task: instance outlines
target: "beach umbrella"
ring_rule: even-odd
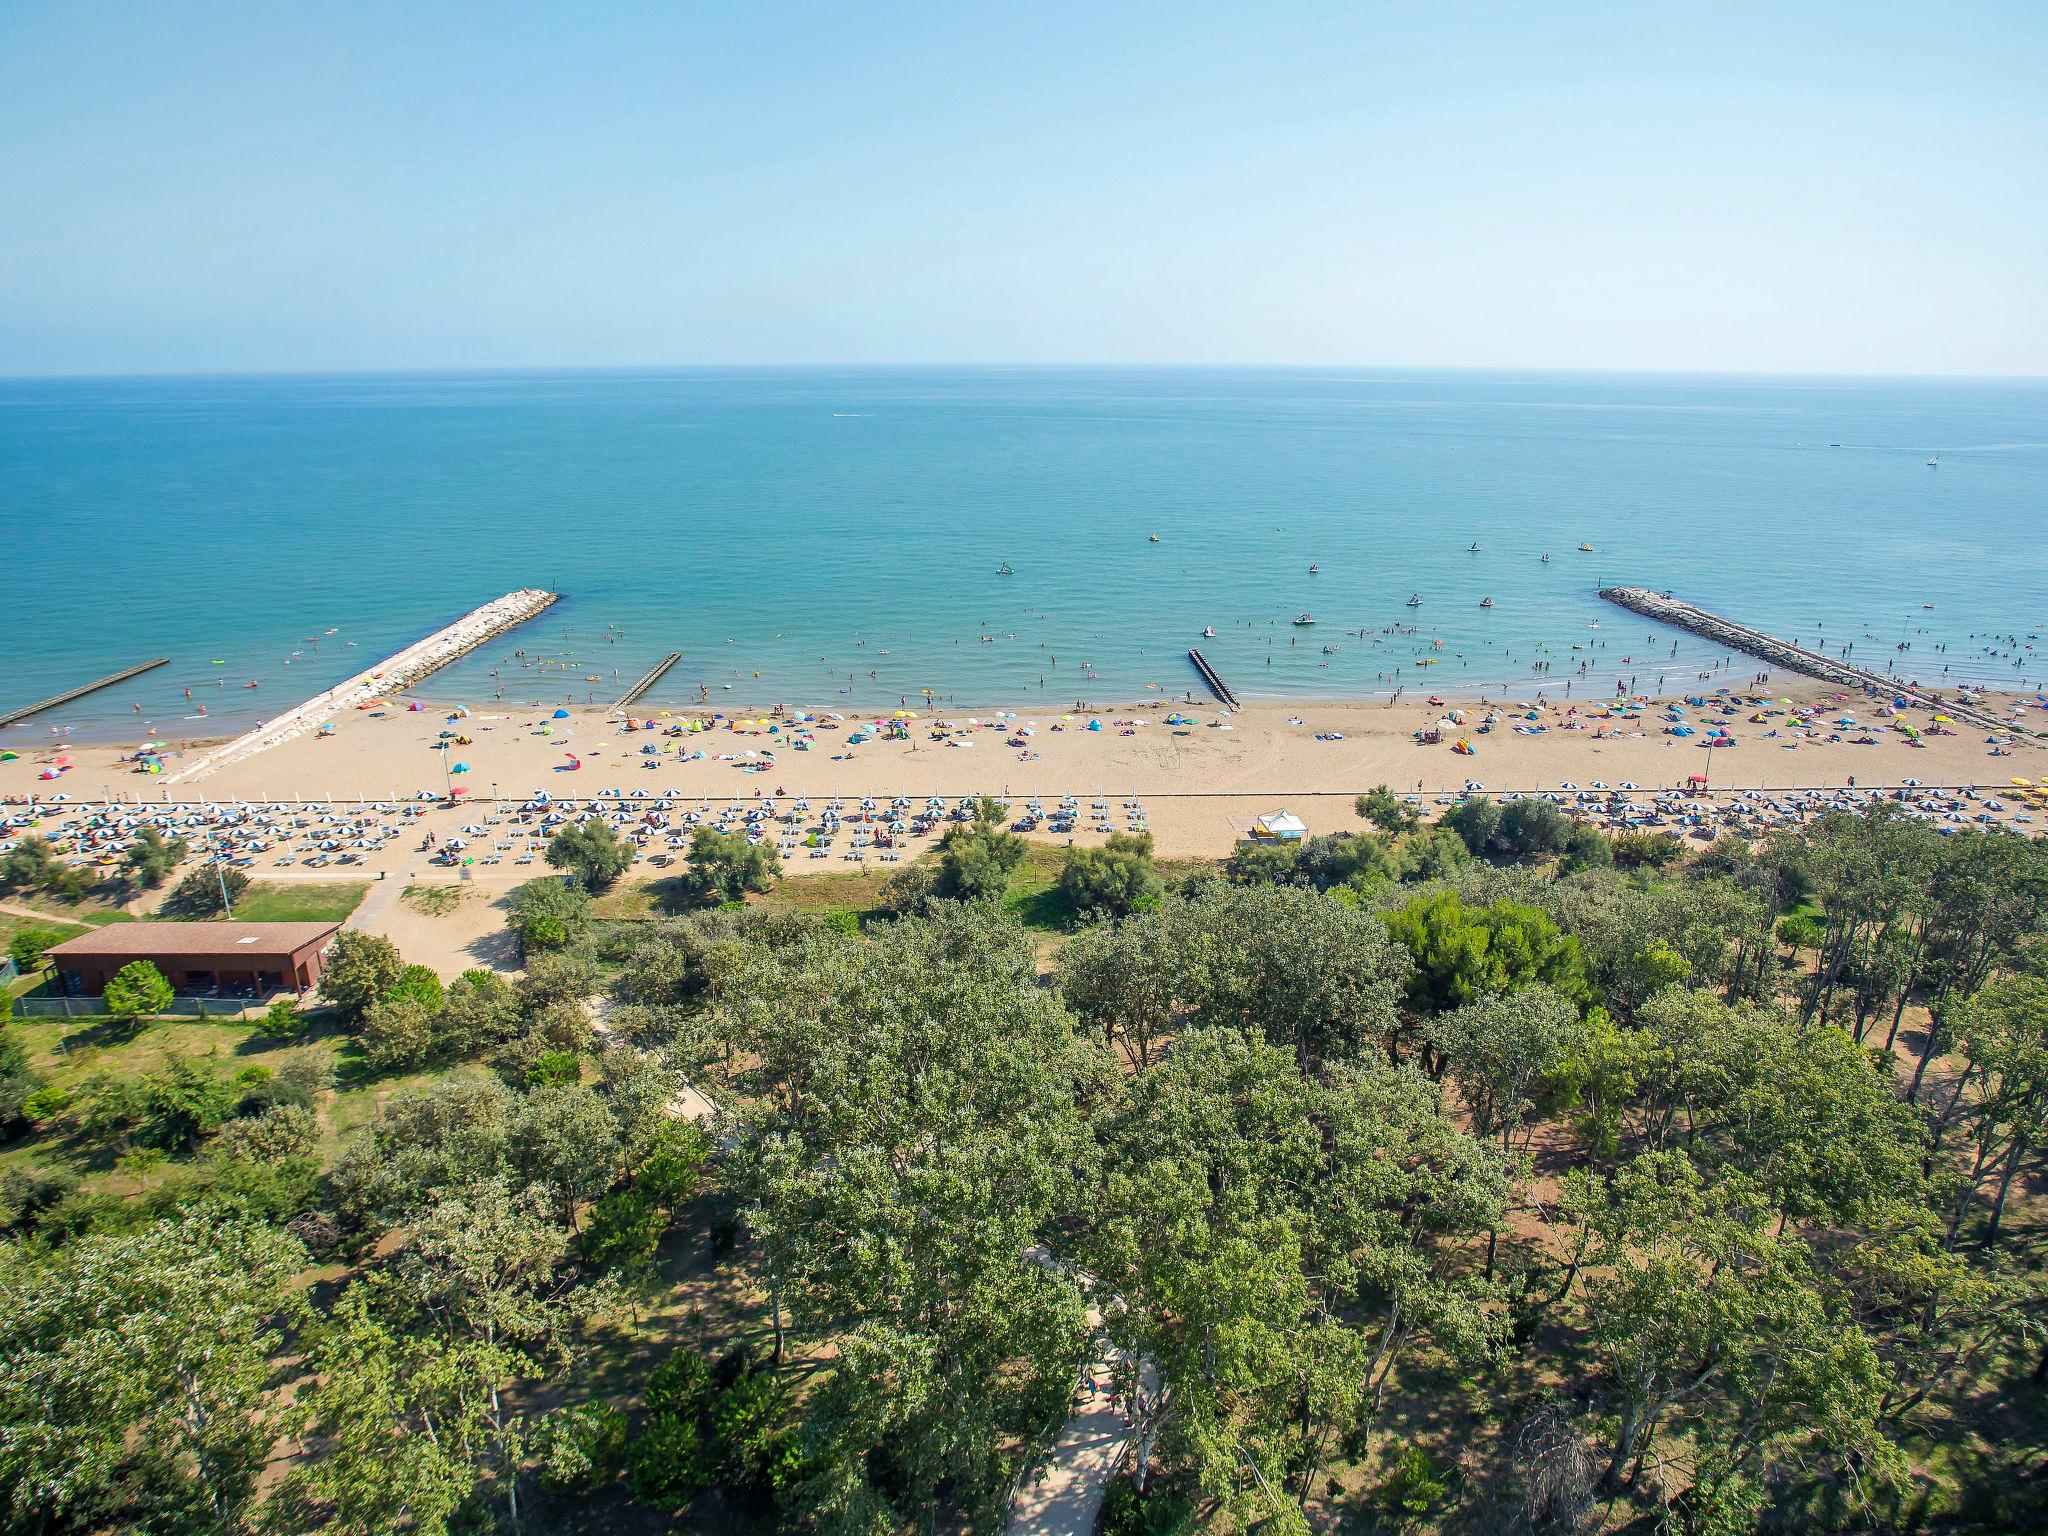
[[[457,762],[450,767],[450,773],[465,773],[470,771],[470,765],[465,762]]]

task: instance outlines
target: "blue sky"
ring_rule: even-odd
[[[77,3],[0,0],[0,374],[794,362],[1265,363],[2048,375],[2048,4],[2024,3],[1530,4],[701,3]]]

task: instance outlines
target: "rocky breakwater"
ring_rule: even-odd
[[[247,733],[207,752],[165,779],[166,783],[188,782],[316,729],[343,711],[401,692],[496,636],[530,620],[558,600],[558,594],[538,589],[520,589],[476,608],[462,618]]]

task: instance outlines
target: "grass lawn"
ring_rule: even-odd
[[[370,885],[364,881],[317,882],[254,881],[234,903],[235,920],[251,922],[280,922],[291,921],[336,922],[345,920],[362,901]],[[175,917],[175,912],[159,915]]]

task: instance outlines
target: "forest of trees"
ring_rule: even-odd
[[[511,904],[526,969],[441,983],[382,942],[353,934],[330,972],[326,1007],[282,1011],[255,1067],[196,1052],[56,1090],[6,1041],[10,1148],[0,1189],[0,1531],[995,1531],[1103,1346],[1135,1433],[1103,1515],[1111,1531],[2017,1531],[2048,1523],[2048,845],[1996,830],[1948,835],[1883,808],[1749,843],[1615,845],[1561,818],[1480,802],[1431,827],[1384,795],[1360,797],[1370,829],[1167,878],[1139,839],[1075,861],[1060,883],[1076,919],[1056,943],[1022,927],[999,900],[1016,851],[980,823],[861,922],[827,920],[758,892],[771,870],[700,881],[719,906],[645,922],[607,922],[552,876]],[[58,1153],[129,1182],[65,1173]]]

